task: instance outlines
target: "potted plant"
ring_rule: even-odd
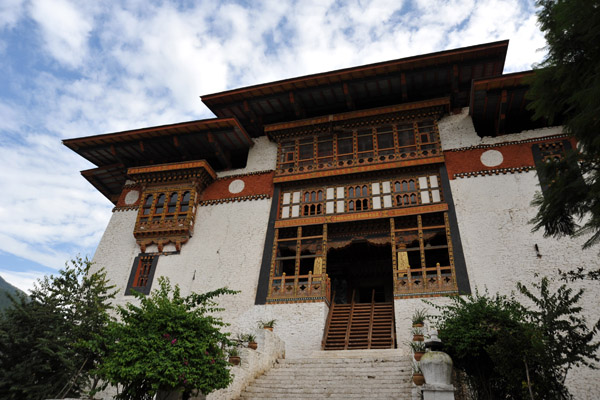
[[[263,321],[259,321],[259,327],[270,331],[273,331],[273,329],[276,323],[276,321],[274,318],[273,320]]]
[[[239,355],[239,351],[237,348],[233,347],[228,350],[229,359],[228,359],[230,364],[235,365],[239,365],[241,361],[241,359]]]
[[[424,325],[425,320],[427,319],[428,315],[425,309],[417,309],[413,314],[411,319],[412,321],[412,326],[415,327],[423,327]]]
[[[421,342],[424,341],[424,333],[422,328],[416,327],[415,329],[414,327],[411,331],[413,335],[413,341]]]
[[[239,333],[231,340],[235,342],[236,342],[238,347],[244,346],[244,344],[246,341],[246,335],[244,334]]]
[[[409,342],[409,346],[413,352],[414,353],[414,357],[416,361],[420,361],[421,358],[425,352],[425,345],[423,341],[412,341],[414,342]]]
[[[412,379],[414,384],[418,386],[422,386],[425,382],[425,380],[422,372],[419,365],[417,363],[413,363],[412,367],[413,371]]]
[[[252,349],[255,350],[257,349],[256,336],[251,334],[246,334],[245,336],[245,340],[248,344],[247,343],[247,347]]]

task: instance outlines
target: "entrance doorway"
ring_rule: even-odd
[[[332,283],[332,300],[323,339],[323,350],[338,350],[388,348],[395,348],[395,330],[393,300],[393,268],[389,221],[384,220],[329,225],[328,236],[327,271]]]
[[[388,220],[357,223],[358,222],[331,225],[328,234],[327,272],[331,280],[334,297],[333,301],[338,304],[344,304],[352,302],[352,297],[356,303],[385,302],[393,302],[393,269],[389,222]]]

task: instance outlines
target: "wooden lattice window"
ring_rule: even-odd
[[[304,192],[304,200],[302,208],[302,215],[305,216],[321,215],[324,213],[323,194],[323,190],[319,189]]]
[[[394,197],[395,203],[397,207],[417,205],[418,203],[418,192],[416,188],[416,184],[415,179],[402,179],[394,182]]]
[[[416,122],[402,122],[356,128],[337,127],[334,133],[329,135],[317,134],[305,136],[294,139],[284,139],[279,144],[278,172],[290,173],[302,171],[390,161],[432,156],[441,153],[436,123],[432,118]]]
[[[323,257],[323,225],[312,225],[308,226],[287,228],[281,228],[278,230],[274,263],[274,276],[280,276],[284,274],[288,276],[301,275],[308,275],[309,271],[313,272],[317,257]]]
[[[358,211],[365,211],[369,209],[369,199],[370,201],[369,186],[367,185],[354,185],[347,188],[348,196],[348,206],[347,208],[349,212]]]
[[[126,295],[131,295],[131,289],[144,294],[149,294],[151,287],[159,256],[156,254],[140,254],[134,261],[126,291]]]
[[[393,219],[394,250],[396,255],[396,292],[402,294],[421,294],[429,292],[447,292],[456,290],[456,285],[453,261],[451,240],[447,217],[446,213],[432,213],[426,214],[397,217]]]
[[[572,149],[571,143],[567,140],[558,140],[554,141],[532,144],[532,151],[535,163],[538,165],[542,163],[547,163],[553,161],[559,161],[563,159],[566,152]],[[542,192],[546,192],[550,183],[551,183],[552,179],[547,177],[543,177],[538,169],[538,176]]]
[[[139,223],[158,222],[165,220],[184,219],[188,216],[190,211],[191,191],[186,189],[181,189],[177,191],[166,191],[155,189],[150,193],[146,192],[139,217]]]
[[[398,208],[411,207],[443,202],[443,195],[439,175],[435,172],[430,171],[417,175],[411,175],[391,180],[387,179],[371,181],[362,181],[341,186],[324,187],[320,186],[283,192],[281,196],[280,218],[284,219],[336,214],[361,212],[389,208]]]

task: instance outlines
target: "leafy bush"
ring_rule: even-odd
[[[106,381],[114,385],[120,385],[122,390],[116,398],[132,400],[152,399],[155,394],[176,391],[184,392],[184,398],[199,392],[207,394],[215,390],[227,387],[231,380],[224,349],[233,345],[227,334],[220,331],[226,324],[212,314],[220,310],[212,299],[220,295],[238,293],[224,288],[202,294],[193,294],[181,298],[179,286],[172,289],[168,280],[164,278],[159,278],[159,288],[147,296],[137,293],[133,294],[140,300],[140,306],[130,304],[118,308],[120,321],[111,323],[108,331],[107,354],[98,372]]]
[[[0,399],[36,399],[77,397],[87,388],[94,387],[97,382],[91,371],[96,368],[102,354],[102,342],[103,332],[109,320],[110,301],[116,293],[109,284],[104,271],[91,272],[92,261],[77,257],[60,270],[58,275],[51,275],[38,282],[28,298],[24,295],[12,299],[12,305],[0,317]]]
[[[534,293],[519,283],[518,289],[533,302],[535,308],[531,309],[524,307],[512,296],[493,295],[476,293],[471,296],[453,297],[451,304],[444,306],[434,306],[442,313],[438,318],[439,336],[445,346],[444,350],[451,356],[457,369],[466,373],[471,390],[477,399],[506,399],[539,398],[565,399],[571,397],[564,383],[567,372],[573,365],[587,365],[593,367],[598,358],[595,353],[600,343],[592,343],[598,324],[591,330],[587,328],[585,320],[580,314],[581,308],[576,305],[583,291],[575,292],[563,285],[551,293],[548,279],[543,278],[541,282],[533,285],[540,295]]]

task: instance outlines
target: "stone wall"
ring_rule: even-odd
[[[256,333],[258,348],[254,350],[246,348],[240,349],[240,353],[241,363],[237,366],[232,366],[231,373],[233,376],[233,381],[226,389],[222,389],[209,394],[206,398],[208,400],[226,400],[239,398],[241,393],[253,380],[273,367],[277,360],[281,358],[285,358],[285,343],[274,333],[267,330],[261,329],[252,333]]]

